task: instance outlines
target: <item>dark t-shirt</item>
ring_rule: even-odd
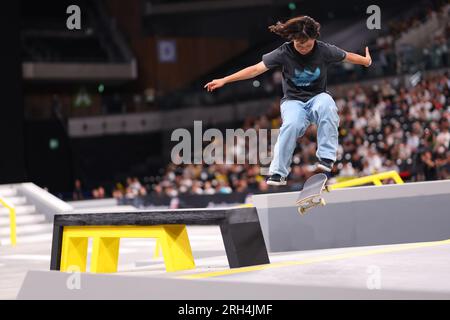
[[[300,100],[305,102],[320,93],[326,92],[327,82],[327,68],[332,63],[343,61],[346,55],[345,51],[333,45],[317,40],[316,41],[314,47],[308,54],[302,55],[294,48],[294,41],[286,42],[271,52],[263,55],[262,60],[267,68],[282,67],[282,86],[284,94],[281,103],[287,100]]]

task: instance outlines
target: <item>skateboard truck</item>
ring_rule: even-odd
[[[307,205],[298,207],[298,212],[302,215],[303,215],[307,212],[306,211],[312,208],[321,205],[319,206],[324,206],[326,205],[326,201],[322,198],[318,198],[320,199],[312,199]]]
[[[330,188],[324,184],[327,182],[327,176],[321,173],[312,176],[305,182],[302,190],[297,201],[298,208],[298,212],[303,215],[310,209],[317,206],[322,206],[326,205],[326,201],[323,199],[322,194],[323,191],[330,192]]]

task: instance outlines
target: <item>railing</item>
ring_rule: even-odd
[[[348,187],[359,186],[367,184],[372,183],[377,186],[383,185],[382,181],[388,179],[393,179],[396,184],[403,184],[404,182],[400,176],[396,171],[389,171],[364,177],[352,179],[345,181],[341,182],[328,186],[328,189],[331,190]]]
[[[10,236],[11,244],[12,246],[16,246],[16,211],[13,205],[9,203],[5,200],[1,198],[0,199],[0,204],[7,208],[9,210],[10,222]]]

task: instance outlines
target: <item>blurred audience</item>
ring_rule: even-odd
[[[450,178],[450,118],[450,77],[445,73],[421,81],[415,86],[406,87],[386,82],[366,88],[356,85],[343,96],[336,96],[336,102],[340,111],[339,148],[333,175],[335,179],[369,175],[392,170],[399,171],[406,181],[420,181]],[[264,181],[262,166],[249,164],[215,164],[211,165],[189,164],[181,166],[169,164],[161,176],[150,178],[152,182],[143,187],[137,178],[128,178],[125,188],[116,188],[113,194],[116,198],[124,197],[135,199],[148,192],[154,196],[165,196],[175,197],[181,194],[228,194],[232,192],[265,192],[270,189]],[[304,181],[316,171],[316,126],[310,126],[302,138],[298,139],[288,182],[291,189],[298,190]],[[249,117],[240,125],[244,129],[279,128],[281,122],[278,99],[266,114],[259,117]],[[248,160],[248,148],[244,145],[233,149],[245,153]]]

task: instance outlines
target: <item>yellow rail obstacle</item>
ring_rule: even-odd
[[[328,189],[331,190],[350,187],[359,186],[367,184],[372,183],[377,186],[381,186],[383,180],[389,179],[393,179],[396,184],[403,184],[404,182],[400,176],[396,171],[389,171],[364,177],[352,179],[345,181],[341,182],[328,186]]]
[[[101,213],[69,214],[58,214],[54,216],[54,222],[50,269],[71,272],[78,271],[86,273],[89,238],[93,239],[90,272],[95,273],[112,273],[117,272],[121,238],[157,238],[156,255],[161,250],[167,271],[177,271],[193,269],[195,265],[188,236],[186,225],[219,225],[227,258],[230,268],[235,268],[270,263],[256,208],[251,207],[247,208],[234,207],[230,208],[167,209],[163,210],[147,210],[118,213],[105,212]]]
[[[61,257],[61,271],[71,271],[75,268],[81,272],[86,272],[88,241],[89,238],[93,238],[93,243],[90,272],[95,273],[110,273],[117,272],[119,253],[120,238],[156,238],[162,249],[166,271],[174,271],[185,270],[195,268],[195,265],[185,225],[159,225],[157,226],[68,226],[64,227]]]
[[[5,199],[0,198],[0,204],[7,208],[9,210],[10,224],[10,239],[12,247],[16,246],[16,211],[14,206],[6,201]]]

